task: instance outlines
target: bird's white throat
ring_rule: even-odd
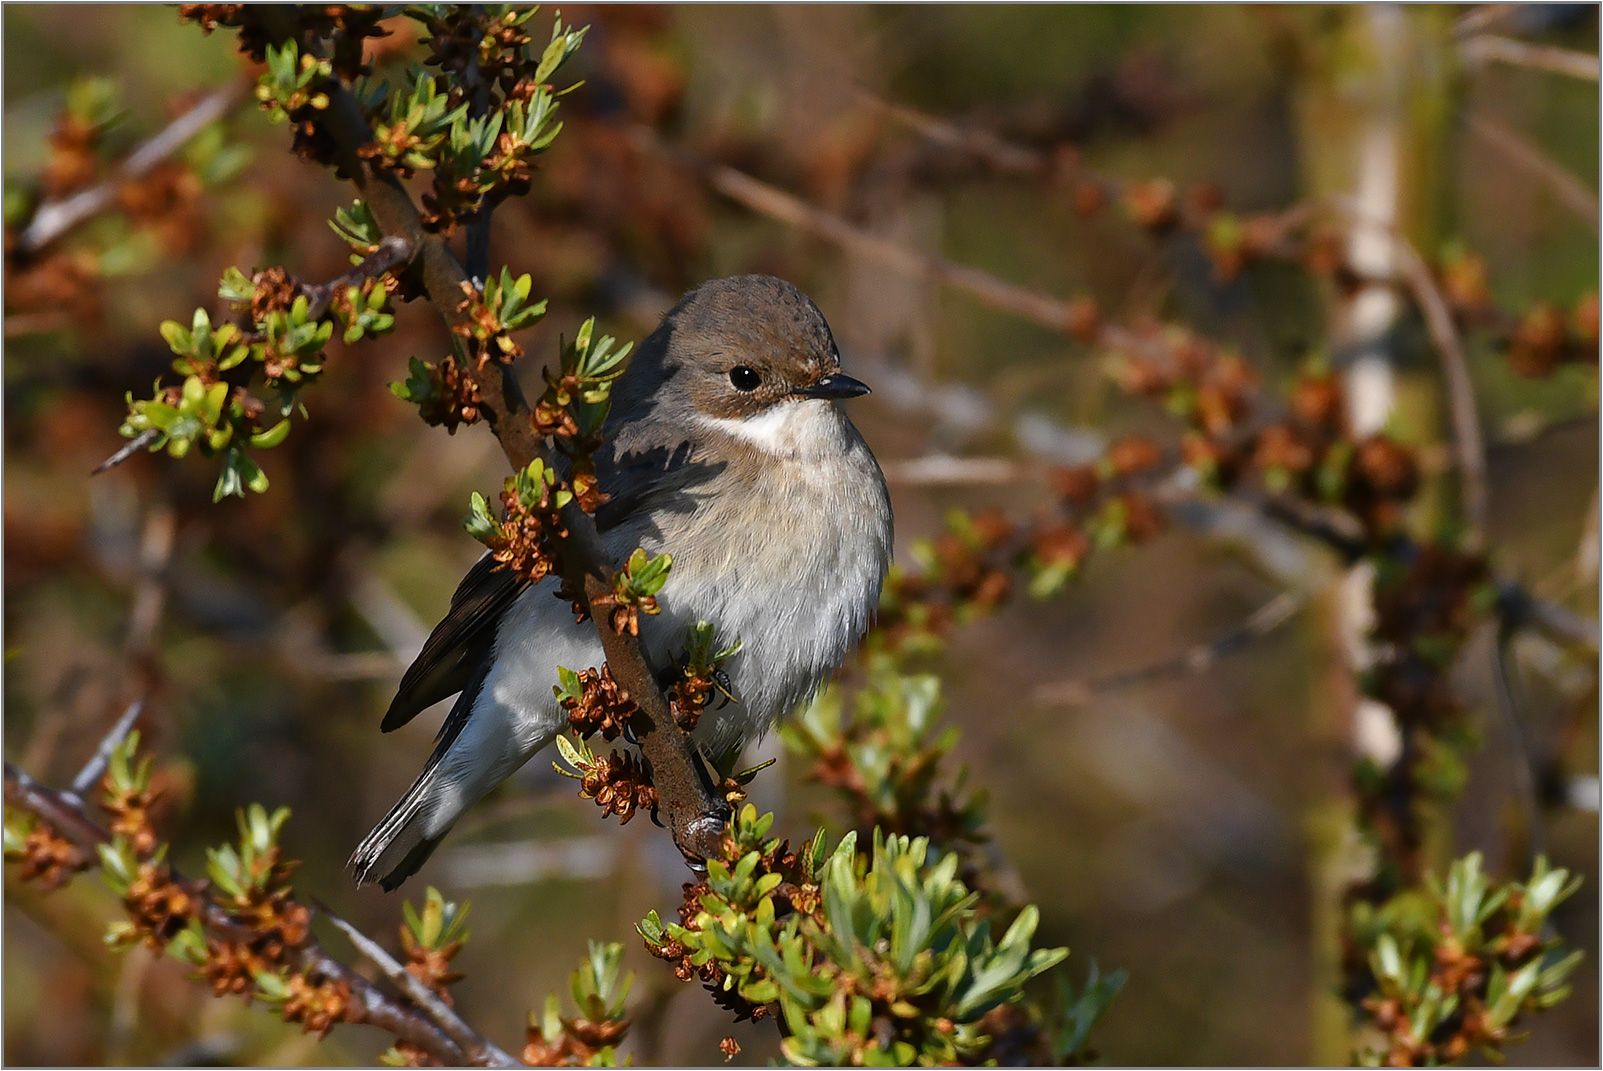
[[[839,453],[847,443],[844,427],[844,417],[831,401],[820,399],[792,399],[780,403],[759,414],[746,418],[696,417],[703,426],[753,444],[766,453],[779,457],[806,459]]]

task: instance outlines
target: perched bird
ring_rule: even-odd
[[[659,676],[672,669],[695,622],[706,620],[743,646],[723,667],[732,701],[705,710],[693,736],[705,753],[721,763],[812,694],[839,666],[870,624],[891,555],[892,515],[882,470],[838,402],[867,393],[868,387],[841,372],[838,349],[822,313],[801,290],[777,278],[749,275],[708,282],[685,296],[641,346],[614,387],[606,447],[595,457],[602,490],[612,497],[596,511],[597,526],[610,555],[619,562],[637,547],[674,556],[657,615],[640,618],[642,652]],[[605,659],[593,622],[577,624],[553,577],[529,586],[486,555],[465,575],[446,614],[406,673],[381,725],[386,732],[402,726],[422,710],[459,692],[421,776],[356,850],[350,862],[357,880],[393,889],[419,868],[465,810],[508,777],[568,725],[554,693],[559,668],[599,668]]]

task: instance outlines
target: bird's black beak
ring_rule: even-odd
[[[870,393],[870,387],[849,376],[837,372],[821,379],[816,383],[797,392],[804,397],[835,400],[857,397]]]

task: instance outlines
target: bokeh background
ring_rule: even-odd
[[[1081,462],[1124,431],[1174,435],[1162,415],[1109,386],[1095,352],[959,291],[904,275],[721,194],[695,165],[725,164],[881,237],[1049,295],[1092,294],[1110,316],[1176,318],[1238,348],[1270,385],[1331,344],[1331,309],[1305,272],[1264,264],[1222,283],[1192,233],[1153,238],[1112,210],[1085,217],[1061,185],[1011,172],[986,145],[1075,153],[1101,175],[1212,185],[1234,211],[1276,210],[1352,183],[1361,123],[1398,79],[1403,224],[1432,259],[1456,243],[1485,257],[1493,300],[1515,310],[1540,297],[1566,307],[1597,284],[1598,82],[1473,55],[1461,30],[1471,8],[959,6],[563,7],[564,19],[594,27],[575,63],[586,85],[563,102],[566,126],[529,196],[496,212],[493,253],[552,297],[552,314],[521,342],[537,363],[591,313],[614,335],[638,340],[679,293],[708,277],[763,270],[801,284],[832,322],[849,370],[877,388],[851,412],[892,478],[899,556],[956,505],[1029,513],[1043,493],[1027,482],[931,483],[915,461],[937,455]],[[282,263],[304,279],[332,278],[346,253],[324,222],[349,191],[286,151],[287,133],[242,105],[227,130],[251,155],[239,177],[183,192],[158,227],[114,211],[74,236],[104,277],[73,301],[18,311],[8,295],[5,356],[5,755],[48,783],[64,783],[133,694],[151,689],[147,732],[166,763],[165,827],[190,872],[251,800],[295,809],[285,843],[304,863],[296,882],[371,933],[393,933],[399,898],[352,887],[342,862],[427,756],[435,725],[426,718],[387,738],[376,727],[401,671],[479,549],[459,526],[470,491],[499,487],[505,461],[483,428],[446,437],[389,395],[409,356],[437,357],[447,340],[431,309],[403,307],[393,337],[333,354],[305,427],[263,458],[271,492],[212,506],[210,465],[142,456],[93,481],[85,474],[116,448],[125,391],[142,391],[169,362],[156,326],[214,298],[222,269]],[[1132,975],[1095,1041],[1118,1064],[1284,1064],[1337,1058],[1313,967],[1318,831],[1342,793],[1351,754],[1340,656],[1317,598],[1283,626],[1203,670],[1113,689],[1094,682],[1171,658],[1232,628],[1282,589],[1259,551],[1179,525],[1145,545],[1102,556],[1058,599],[1020,603],[959,632],[937,665],[973,782],[990,790],[995,839],[1043,915],[1041,939]],[[732,1031],[752,1064],[778,1051],[771,1027],[739,1027],[638,948],[632,922],[675,903],[682,875],[666,836],[642,820],[619,833],[540,771],[543,758],[460,826],[422,878],[474,906],[457,1006],[503,1045],[520,1044],[525,1013],[565,983],[589,936],[629,942],[638,1021],[630,1051],[643,1063],[703,1063]],[[91,878],[44,898],[7,880],[4,955],[5,1058],[12,1064],[369,1062],[388,1043],[375,1032],[344,1027],[319,1046],[267,1015],[185,981],[181,965],[100,947],[114,903]],[[1499,567],[1595,619],[1598,441],[1595,365],[1524,379],[1473,336],[1469,356],[1490,454],[1491,535]],[[6,6],[3,159],[8,193],[38,174],[70,82],[109,78],[122,108],[109,150],[136,145],[201,91],[245,76],[227,31],[207,38],[165,6]],[[1537,1023],[1517,1062],[1596,1065],[1598,1052],[1597,666],[1532,637],[1516,641],[1525,736],[1535,741],[1541,845],[1588,882],[1555,923],[1587,956],[1572,999]],[[1531,841],[1516,747],[1472,666],[1464,682],[1485,738],[1454,827],[1459,850],[1484,849],[1494,870],[1518,870]],[[1597,53],[1597,7],[1543,4],[1502,15],[1501,35]],[[784,761],[759,782],[758,800],[797,831],[830,814],[827,797]],[[1483,132],[1490,122],[1579,180],[1592,225],[1542,175]],[[1406,331],[1394,349],[1404,393],[1433,398],[1435,358]],[[1335,567],[1314,549],[1282,537],[1277,562],[1316,589]],[[887,103],[946,121],[970,140],[960,147],[919,131]]]

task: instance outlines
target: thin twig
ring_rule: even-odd
[[[1512,129],[1486,115],[1471,113],[1466,120],[1469,130],[1516,165],[1545,184],[1558,201],[1586,223],[1596,235],[1600,231],[1599,195],[1537,146]]]
[[[1294,616],[1306,605],[1308,596],[1302,591],[1286,591],[1277,595],[1243,621],[1207,643],[1195,645],[1182,654],[1141,668],[1099,678],[1055,682],[1039,686],[1034,693],[1036,701],[1055,705],[1080,706],[1101,695],[1156,681],[1201,673],[1211,669],[1223,658],[1242,651],[1254,641],[1269,635]]]
[[[17,241],[19,251],[25,254],[34,253],[55,241],[77,225],[109,208],[124,185],[142,177],[213,122],[221,118],[246,97],[245,83],[235,81],[208,94],[129,155],[105,181],[61,200],[47,202],[39,207]]]
[[[1514,3],[1488,3],[1476,5],[1458,19],[1453,28],[1454,36],[1461,39],[1490,31],[1518,10],[1521,5]]]
[[[1451,313],[1433,275],[1413,245],[1398,233],[1393,238],[1405,279],[1424,316],[1426,325],[1441,360],[1443,377],[1449,404],[1461,491],[1464,519],[1477,538],[1484,537],[1488,516],[1486,456],[1477,407],[1465,352]]]
[[[1477,34],[1463,40],[1459,46],[1461,58],[1468,66],[1489,60],[1595,82],[1599,81],[1599,58],[1595,55],[1555,46],[1534,44],[1512,38],[1488,34]]]
[[[990,274],[938,257],[913,250],[896,242],[863,230],[844,220],[724,164],[708,163],[701,168],[709,184],[716,190],[752,210],[834,242],[856,255],[912,277],[947,285],[977,297],[984,305],[1014,314],[1058,333],[1068,330],[1079,316],[1075,306],[1047,294],[1003,281]]]
[[[1050,162],[1046,154],[1009,143],[988,131],[961,127],[947,120],[932,116],[901,104],[889,101],[866,89],[859,89],[859,98],[875,109],[937,144],[967,152],[984,160],[1003,173],[1038,179],[1049,173]]]
[[[1492,679],[1495,705],[1507,724],[1517,753],[1513,756],[1521,806],[1528,826],[1527,856],[1524,865],[1527,869],[1533,857],[1544,852],[1545,831],[1543,826],[1536,782],[1535,756],[1519,713],[1519,707],[1514,695],[1509,645],[1513,630],[1505,623],[1491,629],[1489,666]]]
[[[147,697],[141,696],[132,703],[125,712],[103,737],[96,751],[74,779],[67,795],[83,801],[103,777],[108,767],[112,754],[132,730],[145,708]]]
[[[380,277],[386,273],[411,261],[414,251],[410,242],[398,236],[386,236],[374,252],[334,280],[304,289],[309,303],[307,316],[310,321],[321,318],[334,298],[347,288],[360,285],[367,280]]]
[[[314,902],[317,910],[348,938],[360,953],[376,965],[388,979],[405,993],[408,998],[430,1015],[439,1026],[461,1049],[468,1063],[475,1066],[514,1067],[523,1065],[493,1043],[479,1035],[448,1005],[437,994],[408,971],[381,946],[320,902]]]
[[[140,433],[121,447],[92,471],[91,476],[102,474],[116,467],[137,453],[153,444],[162,435],[158,429],[152,428]]]
[[[1568,646],[1581,648],[1597,654],[1600,642],[1600,628],[1598,622],[1587,619],[1559,604],[1539,597],[1517,581],[1505,579],[1498,584],[1498,610],[1515,627],[1527,626],[1537,629],[1555,641]]]

